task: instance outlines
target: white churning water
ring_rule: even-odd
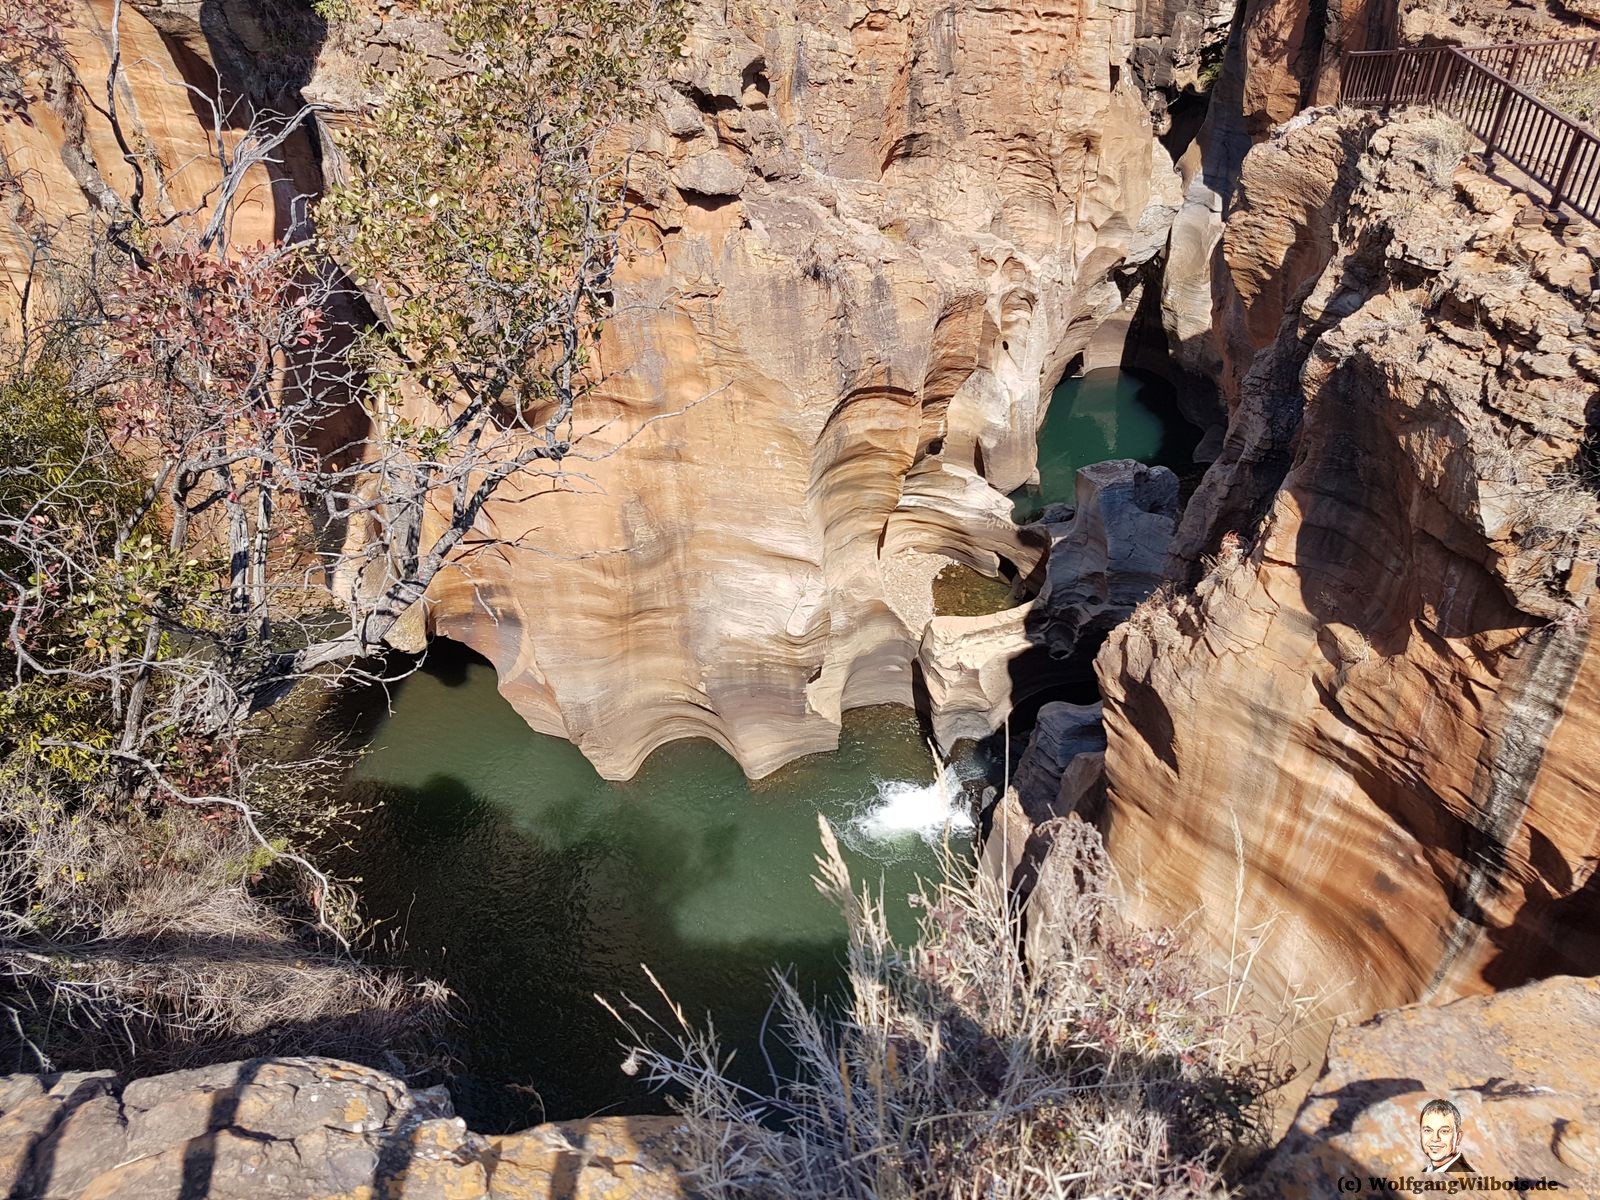
[[[849,821],[844,832],[847,843],[858,852],[880,859],[895,857],[895,846],[917,838],[936,847],[946,837],[970,837],[974,831],[974,820],[962,789],[962,780],[955,766],[951,764],[933,782],[923,783],[895,780],[878,782],[873,796],[867,799],[864,808]]]

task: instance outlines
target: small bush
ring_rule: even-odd
[[[1586,124],[1593,125],[1600,114],[1600,67],[1572,76],[1542,85],[1537,91],[1540,98],[1553,107]]]

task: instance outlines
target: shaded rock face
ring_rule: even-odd
[[[926,625],[916,659],[937,740],[946,751],[963,738],[980,739],[1000,728],[1017,703],[1059,683],[1075,662],[1087,676],[1087,663],[1106,634],[1161,584],[1166,548],[1178,520],[1178,480],[1170,470],[1124,459],[1094,464],[1076,473],[1076,509],[1046,513],[1047,521],[1026,528],[1044,532],[1051,546],[1041,566],[1042,582],[1036,597],[1011,609],[985,616],[936,616]]]
[[[382,1072],[326,1058],[280,1058],[219,1065],[124,1082],[107,1072],[45,1076],[15,1075],[0,1079],[0,1187],[17,1200],[288,1200],[334,1197],[356,1200],[673,1200],[686,1194],[678,1172],[689,1164],[687,1136],[672,1117],[625,1117],[547,1124],[516,1134],[487,1137],[467,1131],[442,1088],[416,1091]]]
[[[1174,220],[1161,289],[1161,312],[1176,363],[1190,374],[1211,380],[1225,376],[1221,337],[1228,328],[1220,287],[1213,288],[1213,264],[1247,152],[1305,107],[1333,103],[1338,99],[1338,64],[1342,52],[1394,45],[1396,19],[1392,6],[1375,0],[1241,0],[1204,122],[1196,140],[1178,163],[1185,198]],[[1225,419],[1225,411],[1190,412],[1191,419],[1201,424]],[[1231,410],[1234,399],[1223,392],[1223,409]]]
[[[1171,922],[1197,913],[1190,927],[1224,954],[1235,931],[1232,896],[1243,875],[1239,926],[1262,939],[1252,976],[1267,990],[1323,991],[1326,1011],[1367,1011],[1513,985],[1553,971],[1600,971],[1600,785],[1589,763],[1600,713],[1600,653],[1594,633],[1600,517],[1594,457],[1600,317],[1593,304],[1600,231],[1581,225],[1553,232],[1520,195],[1457,165],[1460,146],[1447,122],[1411,114],[1351,141],[1353,116],[1318,113],[1251,153],[1284,164],[1282,193],[1252,193],[1227,239],[1240,312],[1279,304],[1251,275],[1293,242],[1292,271],[1312,275],[1319,240],[1327,260],[1289,320],[1250,366],[1229,433],[1235,464],[1212,468],[1224,483],[1276,454],[1290,463],[1257,525],[1208,477],[1183,526],[1205,574],[1191,595],[1157,594],[1111,637],[1099,658],[1107,738],[1106,842],[1145,920]],[[1310,209],[1337,195],[1352,180],[1333,233]],[[1318,177],[1305,158],[1344,146],[1347,157]],[[1319,1030],[1309,1027],[1301,1048],[1315,1055]]]
[[[1157,134],[1164,134],[1171,128],[1170,105],[1183,91],[1202,92],[1210,81],[1201,76],[1207,65],[1215,62],[1225,47],[1237,0],[1140,0],[1136,9],[1136,36],[1129,63],[1149,101]]]
[[[798,755],[835,747],[843,709],[916,698],[912,663],[923,629],[909,627],[886,601],[882,563],[905,548],[941,553],[991,573],[1005,560],[1027,575],[1041,553],[1012,527],[1004,494],[1030,479],[1045,396],[1120,296],[1109,275],[1130,257],[1159,250],[1160,231],[1141,230],[1155,175],[1171,173],[1153,147],[1149,115],[1131,78],[1112,83],[1133,41],[1132,9],[1102,2],[1051,11],[1009,2],[975,11],[912,0],[867,7],[795,1],[702,8],[658,113],[638,134],[636,252],[619,275],[619,308],[599,351],[608,384],[578,419],[596,449],[619,444],[651,418],[671,413],[589,471],[593,484],[550,495],[533,482],[494,505],[486,521],[517,544],[435,588],[433,627],[482,651],[497,665],[503,692],[534,728],[573,739],[606,777],[630,776],[652,749],[675,737],[710,737],[757,777]],[[325,53],[307,95],[353,113],[361,97],[341,91],[358,72]]]
[[[1330,1044],[1328,1061],[1286,1135],[1246,1194],[1257,1197],[1305,1200],[1337,1194],[1341,1178],[1420,1177],[1426,1163],[1419,1146],[1418,1127],[1422,1107],[1435,1097],[1454,1103],[1462,1118],[1461,1156],[1478,1174],[1501,1179],[1552,1180],[1567,1194],[1594,1195],[1600,1173],[1600,980],[1556,977],[1487,997],[1468,998],[1440,1007],[1417,1006],[1384,1013],[1365,1024],[1335,1030]]]

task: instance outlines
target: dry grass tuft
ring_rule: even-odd
[[[365,965],[282,914],[296,905],[275,902],[274,886],[293,887],[293,875],[275,879],[273,861],[235,823],[181,810],[117,820],[83,806],[74,811],[16,785],[0,801],[0,969],[9,994],[0,1006],[0,1047],[11,1052],[2,1070],[47,1070],[89,1066],[147,1072],[262,1054],[321,1053],[417,1070],[429,1067],[449,997],[442,987]]]
[[[1474,137],[1464,125],[1448,115],[1431,111],[1427,114],[1408,117],[1404,128],[1418,163],[1426,177],[1436,185],[1447,187],[1474,144]]]
[[[1569,77],[1546,83],[1533,90],[1544,102],[1592,128],[1600,114],[1600,69],[1593,69]]]
[[[711,1197],[777,1197],[785,1200],[946,1198],[1189,1197],[1225,1195],[1224,1170],[1268,1139],[1268,1094],[1287,1075],[1276,1066],[1275,1039],[1246,1050],[1256,1029],[1229,983],[1206,987],[1173,932],[1130,929],[1115,916],[1106,896],[1108,864],[1093,828],[1071,820],[1056,831],[1048,921],[1032,900],[1020,916],[999,884],[967,864],[947,862],[945,881],[913,898],[922,911],[917,942],[900,947],[888,933],[882,901],[865,889],[857,895],[825,821],[817,885],[845,914],[853,997],[835,1022],[810,1009],[788,978],[778,977],[774,1012],[799,1064],[792,1079],[774,1076],[771,1094],[758,1094],[728,1080],[714,1031],[694,1028],[663,992],[669,1015],[659,1018],[631,1000],[611,1007],[634,1041],[626,1067],[673,1093],[695,1141],[696,1185]]]

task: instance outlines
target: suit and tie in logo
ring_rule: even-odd
[[[1472,1174],[1473,1170],[1460,1151],[1462,1135],[1462,1121],[1460,1111],[1454,1104],[1442,1099],[1433,1099],[1423,1107],[1419,1120],[1420,1146],[1426,1160],[1425,1173]]]

